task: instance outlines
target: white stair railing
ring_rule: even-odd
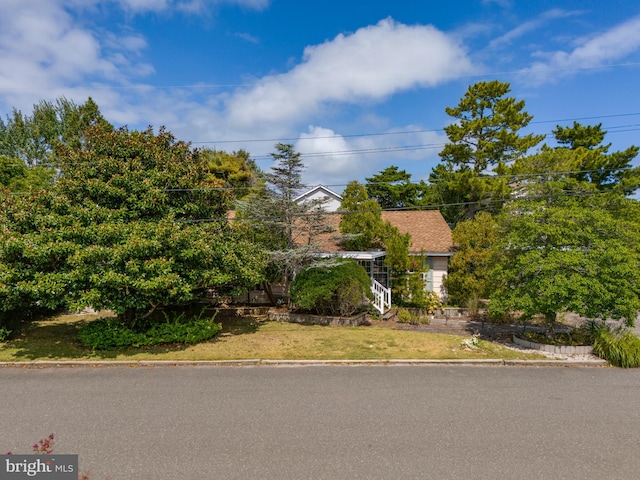
[[[386,313],[390,309],[391,305],[391,290],[385,287],[374,279],[372,279],[372,284],[371,289],[374,295],[373,307],[382,314]]]

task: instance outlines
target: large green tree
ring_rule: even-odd
[[[498,260],[492,274],[495,284],[490,300],[490,309],[497,314],[519,311],[525,320],[537,314],[542,314],[552,327],[558,314],[568,312],[577,313],[586,317],[623,319],[632,326],[640,308],[640,257],[638,247],[640,225],[632,216],[620,215],[622,204],[615,215],[608,206],[606,198],[595,195],[587,197],[565,197],[552,203],[546,200],[514,202],[505,212],[500,240],[497,245]],[[627,208],[635,210],[634,200],[623,199]]]
[[[0,280],[0,304],[5,311],[37,305],[53,308],[66,303],[78,308],[85,306],[112,310],[130,325],[159,307],[185,304],[200,298],[210,289],[233,292],[263,281],[266,256],[259,248],[231,232],[226,219],[229,197],[211,187],[209,164],[188,146],[162,129],[157,135],[150,130],[140,132],[99,127],[89,131],[82,145],[62,147],[58,159],[61,177],[52,188],[23,199],[9,198],[3,202],[3,229],[0,233],[0,261],[6,268]]]
[[[444,284],[447,289],[449,304],[465,306],[469,300],[488,298],[490,291],[489,273],[493,265],[495,255],[494,248],[498,242],[500,235],[498,222],[487,212],[480,212],[472,219],[460,222],[452,232],[452,236],[456,250],[449,262],[448,274],[444,280]]]
[[[640,172],[629,164],[638,151],[635,146],[621,152],[608,153],[609,145],[601,146],[605,134],[599,125],[586,127],[575,123],[572,127],[559,127],[553,132],[561,147],[553,148],[545,145],[535,154],[517,160],[511,171],[518,184],[518,197],[508,205],[499,221],[501,225],[499,240],[495,242],[496,266],[491,275],[495,289],[491,295],[490,308],[496,312],[519,311],[527,318],[541,313],[552,326],[557,314],[567,311],[594,318],[622,318],[632,325],[640,305],[637,286],[640,255],[640,203],[625,196],[638,186]]]
[[[446,113],[455,120],[444,129],[449,140],[440,153],[442,164],[433,170],[429,181],[434,185],[431,202],[445,204],[459,204],[461,208],[443,210],[443,216],[452,226],[464,218],[471,218],[480,209],[497,210],[500,204],[492,202],[509,197],[510,190],[507,180],[503,175],[507,173],[507,167],[514,161],[523,156],[543,139],[544,135],[527,134],[523,136],[520,132],[533,118],[524,109],[526,102],[507,96],[511,90],[509,83],[490,81],[471,85],[456,107],[446,107]]]
[[[33,106],[33,111],[30,115],[24,114],[19,110],[13,109],[11,115],[7,115],[6,120],[0,119],[0,155],[20,160],[29,166],[44,164],[55,163],[56,149],[62,145],[74,148],[80,147],[86,141],[86,132],[89,127],[100,125],[104,127],[109,125],[102,115],[96,103],[89,97],[85,103],[79,105],[64,97],[60,97],[54,102],[43,100]]]
[[[343,199],[340,208],[342,215],[339,228],[346,250],[355,251],[363,251],[375,248],[382,248],[384,243],[384,223],[381,216],[381,208],[377,201],[369,197],[365,186],[355,180],[347,185],[342,195]]]

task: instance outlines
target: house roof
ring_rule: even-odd
[[[402,233],[410,233],[412,243],[409,252],[416,253],[426,253],[445,255],[451,254],[453,244],[450,228],[438,210],[415,210],[413,211],[382,211],[382,220],[388,221]],[[329,214],[326,218],[326,224],[333,228],[334,232],[321,234],[312,240],[318,246],[320,251],[329,253],[345,251],[340,241],[339,223],[341,218],[339,214]],[[308,243],[308,238],[298,240],[302,243]]]
[[[388,221],[402,233],[409,233],[411,236],[412,244],[410,248],[410,252],[426,252],[441,253],[450,252],[453,245],[452,237],[450,228],[438,210],[415,210],[411,211],[382,211],[382,220]]]

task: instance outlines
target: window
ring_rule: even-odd
[[[433,270],[434,266],[433,257],[427,257],[426,262],[428,268],[427,272],[423,273],[423,279],[425,283],[425,289],[429,291],[434,291],[434,282],[433,275],[434,271]]]
[[[385,257],[381,256],[372,260],[358,260],[358,263],[364,267],[368,274],[370,278],[374,279],[385,287],[389,288],[389,275],[388,268],[384,265],[384,261]]]

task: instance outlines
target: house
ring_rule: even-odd
[[[424,275],[425,288],[443,298],[446,293],[442,282],[448,271],[448,259],[453,253],[453,244],[450,228],[438,210],[395,210],[382,212],[382,220],[387,221],[401,232],[410,234],[412,243],[410,249],[410,254],[424,256],[429,269]],[[345,251],[339,236],[340,216],[338,212],[342,197],[324,186],[317,186],[296,198],[304,200],[327,198],[326,211],[334,213],[327,216],[327,222],[333,229],[335,233],[326,233],[318,236],[312,240],[318,247],[320,257],[336,256],[354,259],[364,266],[372,280],[372,289],[376,297],[376,308],[382,312],[390,306],[390,285],[388,268],[383,264],[387,253],[383,250],[355,251]]]
[[[337,211],[340,207],[342,201],[342,197],[328,188],[322,185],[319,185],[300,195],[293,200],[298,203],[319,201],[323,200],[324,202],[323,206],[326,211],[331,212]]]

